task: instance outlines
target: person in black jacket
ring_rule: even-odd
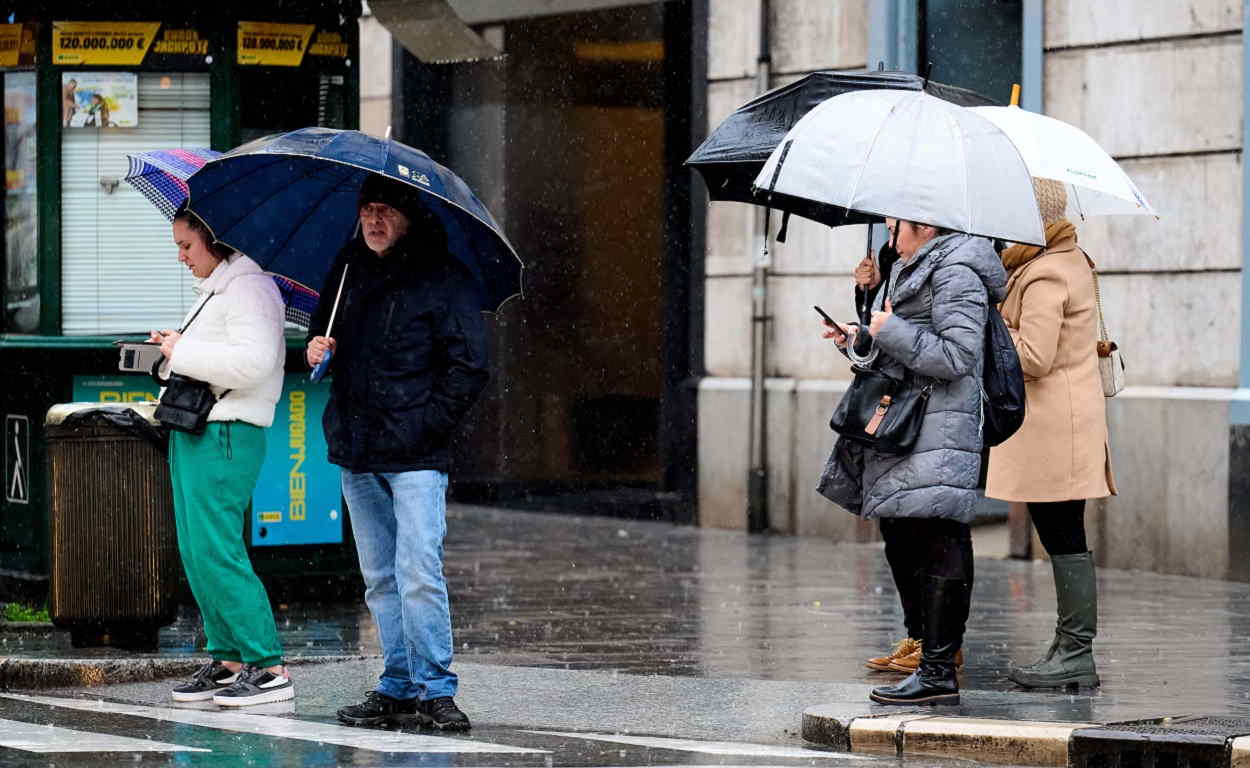
[[[342,484],[366,586],[365,599],[375,620],[384,654],[384,668],[377,686],[364,701],[338,710],[338,718],[346,724],[383,727],[415,722],[447,730],[468,730],[470,722],[454,701],[459,679],[450,669],[453,651],[449,605],[442,564],[450,438],[488,381],[481,290],[472,275],[448,250],[446,235],[437,217],[422,204],[417,190],[373,176],[363,186],[359,200],[360,234],[342,251],[331,270],[310,325],[306,360],[315,366],[330,349],[331,396],[322,419],[331,462],[342,467]],[[334,325],[327,336],[327,325],[341,284]]]

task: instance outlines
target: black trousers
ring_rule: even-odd
[[[901,518],[880,518],[880,527],[885,544],[885,553],[902,604],[905,626],[909,637],[920,639],[924,638],[924,596],[921,582],[925,576],[963,580],[971,587],[974,577],[974,564],[970,527],[966,524],[943,519]]]
[[[1049,556],[1082,554],[1088,551],[1084,525],[1085,499],[1059,502],[1029,502],[1027,505],[1030,516],[1043,546]]]

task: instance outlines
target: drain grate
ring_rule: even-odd
[[[1226,768],[1229,763],[1229,744],[1233,738],[1250,734],[1250,718],[1207,716],[1186,716],[1114,724],[1075,731],[1072,735],[1069,754],[1071,768]]]

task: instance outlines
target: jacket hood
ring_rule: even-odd
[[[913,284],[913,277],[919,278],[915,283],[918,288],[933,270],[943,266],[958,265],[966,266],[977,275],[985,286],[990,299],[997,304],[1006,297],[1007,274],[998,255],[994,250],[990,240],[961,233],[952,233],[937,237],[925,244],[918,253],[916,275],[907,277],[905,282]]]
[[[236,252],[218,264],[212,273],[194,286],[194,291],[198,294],[213,292],[219,293],[225,290],[228,284],[240,276],[258,274],[262,274],[263,270],[252,260],[245,255]]]

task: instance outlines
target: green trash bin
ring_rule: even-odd
[[[170,479],[159,427],[153,416],[156,403],[119,405],[72,403],[52,406],[45,420],[48,471],[49,523],[49,611],[52,623],[71,632],[73,646],[110,645],[135,649],[155,649],[159,628],[175,621],[181,568],[177,546]]]

